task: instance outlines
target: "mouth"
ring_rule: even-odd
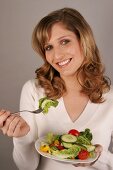
[[[57,63],[58,66],[62,67],[66,66],[71,62],[72,58],[68,58],[70,59],[67,59]]]

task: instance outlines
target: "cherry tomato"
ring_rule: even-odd
[[[89,152],[86,150],[81,150],[79,153],[78,158],[82,160],[84,160],[88,158],[89,156]]]
[[[75,129],[71,129],[68,133],[69,134],[71,134],[75,136],[79,136],[80,132],[79,131]]]

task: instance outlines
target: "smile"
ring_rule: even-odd
[[[71,59],[72,58],[65,60],[61,62],[56,63],[60,66],[64,66],[68,64],[69,62],[70,64]]]

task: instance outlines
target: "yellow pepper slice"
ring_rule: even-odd
[[[43,152],[49,152],[50,151],[50,147],[48,145],[44,145],[40,147],[40,150]]]

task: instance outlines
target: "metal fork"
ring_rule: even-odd
[[[22,110],[14,112],[13,113],[13,114],[23,112],[28,112],[38,114],[42,112],[44,110],[40,108],[38,109],[33,111],[27,110]]]

